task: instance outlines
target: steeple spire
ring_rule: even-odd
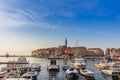
[[[65,45],[67,48],[67,38],[65,38]]]

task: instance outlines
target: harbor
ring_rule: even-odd
[[[62,66],[66,65],[65,64],[63,59],[59,59],[60,64],[60,68],[59,71],[51,71],[47,70],[48,60],[49,59],[43,58],[28,57],[26,57],[26,58],[29,63],[29,64],[34,63],[39,63],[41,67],[41,69],[37,76],[37,80],[67,80],[66,77],[66,70],[65,72],[62,68]],[[84,76],[80,74],[78,74],[79,76],[78,80],[113,80],[111,76],[108,76],[104,74],[98,69],[95,67],[95,64],[99,62],[101,60],[97,59],[93,59],[95,60],[90,59],[86,59],[86,63],[85,61],[86,65],[86,69],[91,70],[93,73],[94,71],[94,78],[89,78]],[[15,60],[13,61],[17,61],[19,57],[2,57],[1,56],[0,61],[6,62],[11,61]],[[73,67],[71,59],[70,58],[67,62],[67,64],[71,67]]]

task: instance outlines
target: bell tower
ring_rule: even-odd
[[[67,38],[65,38],[65,45],[67,49]]]

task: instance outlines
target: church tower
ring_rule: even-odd
[[[67,48],[67,38],[65,38],[65,45]]]

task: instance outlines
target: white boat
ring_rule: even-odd
[[[94,78],[94,72],[91,71],[86,69],[80,69],[80,74],[81,74],[86,77]]]
[[[32,63],[31,65],[31,69],[35,71],[38,71],[38,73],[41,69],[41,65],[38,63]]]
[[[77,69],[83,69],[87,66],[86,65],[84,58],[76,58],[73,62],[73,66]]]
[[[56,58],[49,58],[48,61],[47,69],[50,70],[55,70],[59,71],[60,67],[60,64],[58,59]]]
[[[0,65],[0,75],[2,75],[8,72],[7,69],[7,65]]]
[[[27,72],[28,67],[29,69],[29,64],[17,64],[17,66],[21,71],[21,73],[23,73]],[[27,57],[21,56],[23,57],[19,57],[18,60],[19,63],[28,63],[27,59],[25,58]]]
[[[7,73],[6,73],[4,77],[3,76],[3,80],[9,80],[7,79],[12,80],[14,77],[14,79],[17,78],[15,79],[20,78],[20,73],[19,73],[15,71],[11,71]]]
[[[66,70],[70,68],[70,66],[68,65],[64,65],[63,67],[62,65],[62,70],[66,71]]]
[[[118,67],[118,69],[116,68],[110,67],[112,68],[106,69],[101,70],[102,73],[109,76],[118,75],[119,77],[120,71]]]
[[[95,65],[96,68],[100,69],[104,69],[109,67],[108,62],[104,61],[100,62],[96,64]]]
[[[78,80],[79,79],[78,72],[75,68],[70,68],[66,70],[66,76],[67,80]]]
[[[21,78],[10,78],[6,79],[3,80],[29,80],[31,79]]]
[[[1,63],[0,68],[0,78],[3,78],[8,71],[7,69],[7,65],[2,65]]]
[[[37,78],[38,72],[35,71],[32,71],[24,73],[21,77],[24,78],[32,80],[37,80]]]

